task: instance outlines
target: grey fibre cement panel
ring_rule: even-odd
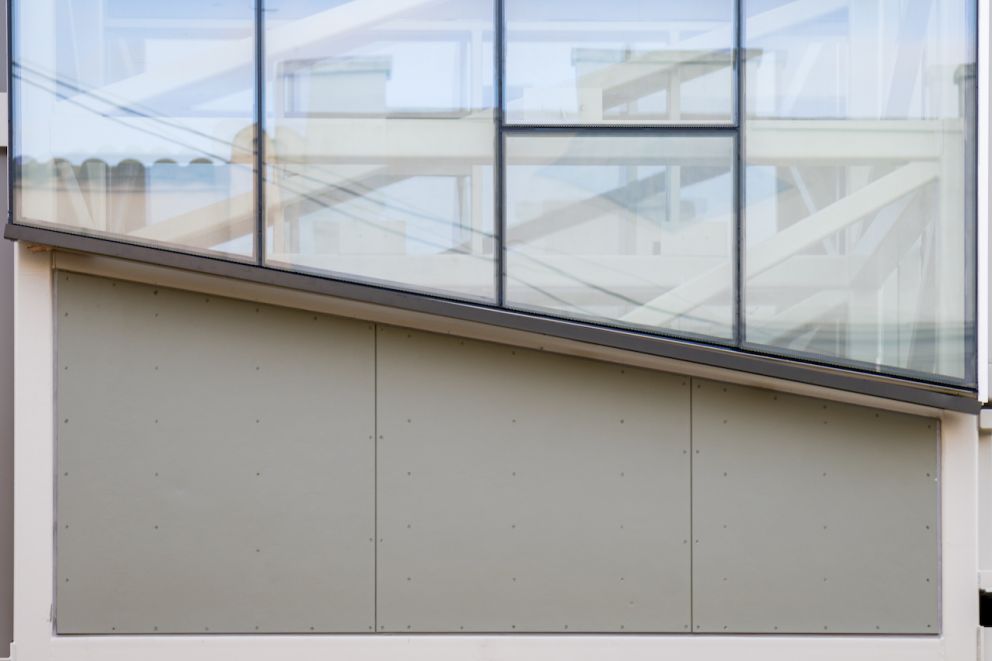
[[[369,323],[62,272],[57,274],[58,408],[56,617],[59,634],[366,632],[374,627],[374,330]]]
[[[694,630],[699,633],[934,634],[938,632],[938,595],[939,429],[935,420],[696,379],[693,383],[693,422]]]
[[[378,626],[384,632],[690,632],[689,378],[391,327],[378,328]]]

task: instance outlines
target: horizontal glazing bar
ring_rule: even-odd
[[[593,126],[589,125],[575,124],[506,124],[502,128],[505,133],[544,132],[604,133],[629,133],[648,132],[672,135],[695,135],[711,133],[716,134],[732,134],[737,132],[738,128],[731,124],[659,124],[655,125],[643,124],[606,124]]]

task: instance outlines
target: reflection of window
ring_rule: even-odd
[[[17,39],[14,63],[17,133],[16,210],[25,221],[57,225],[87,233],[250,258],[254,251],[253,156],[253,2],[242,0],[193,6],[191,2],[150,3],[45,0],[19,3],[16,18],[19,34],[50,35],[50,39]]]
[[[498,18],[494,0],[264,0],[259,27],[253,0],[155,3],[15,0],[15,33],[49,37],[14,40],[16,221],[248,260],[265,265],[555,316],[960,385],[974,384],[975,262],[975,0],[876,0],[657,0],[503,0]]]
[[[386,114],[386,86],[391,70],[391,57],[368,58],[341,57],[312,60],[283,61],[276,76],[282,82],[275,103],[283,107],[283,115],[289,117],[348,115],[361,114],[379,116]]]

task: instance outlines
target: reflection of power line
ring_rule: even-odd
[[[451,246],[416,236],[403,231],[394,229],[375,221],[350,212],[337,206],[333,212],[378,230],[441,252],[451,252]],[[144,127],[137,127],[127,122],[122,118],[101,113],[97,110],[84,105],[71,97],[64,100],[89,112],[96,113],[109,120],[138,131],[166,140],[171,140],[182,146],[235,167],[250,168],[254,167],[228,162],[224,157],[194,145],[179,142],[170,137]],[[285,183],[263,178],[264,181],[312,203],[321,208],[328,208],[326,201],[315,195],[296,190]],[[298,174],[294,172],[296,176],[344,193],[358,199],[366,198],[361,192],[316,178]],[[20,76],[16,77],[24,83],[47,90],[43,85]],[[491,235],[474,228],[460,226],[460,228],[489,238]],[[488,261],[488,258],[470,252],[462,253],[471,258]],[[447,227],[451,227],[451,223],[439,218],[428,218]],[[404,214],[403,209],[384,204],[387,207]]]
[[[235,151],[239,151],[246,156],[254,157],[254,149],[240,145],[197,129],[163,118],[151,108],[125,100],[117,100],[59,76],[14,62],[14,66],[51,82],[60,87],[64,87],[83,97],[90,98],[130,115],[134,115],[176,130],[201,137]],[[375,197],[382,200],[384,205],[393,210],[414,217],[448,226],[450,223],[427,212],[407,205],[403,206],[387,194],[381,192]],[[77,100],[56,92],[57,97],[104,118],[119,121],[112,114],[84,105]],[[333,186],[356,197],[365,197],[361,193],[347,189],[339,184],[335,184],[292,170],[294,175],[327,186]],[[226,163],[232,163],[232,158],[225,155],[215,154],[199,147],[172,140],[177,144],[189,148]],[[143,129],[122,120],[118,122],[133,129],[168,140],[173,138],[154,133],[147,129]],[[265,167],[289,171],[289,166],[277,163],[266,163]],[[471,232],[479,233],[472,227],[463,227]],[[353,180],[352,184],[360,187],[361,183]],[[372,192],[372,189],[366,188],[366,192]],[[44,89],[40,84],[35,86]],[[15,75],[16,78],[25,79]]]
[[[535,257],[517,251],[515,254],[528,260],[544,269],[558,274],[580,286],[596,291],[625,303],[638,307],[646,307],[651,310],[667,314],[667,312],[648,305],[619,293],[595,284],[559,267],[553,266]],[[538,292],[544,296],[572,309],[601,318],[601,316],[591,312],[585,311],[583,307],[558,296],[545,289],[516,277],[507,272],[506,277]],[[684,319],[704,322],[708,320],[684,314],[679,317]],[[307,194],[299,194],[304,198],[322,205],[320,200]],[[382,228],[385,231],[406,237],[405,233],[394,230],[392,231]],[[467,252],[468,256],[480,259],[489,259]]]
[[[158,123],[164,126],[204,137],[212,141],[253,155],[254,151],[242,148],[234,143],[186,126],[103,99],[89,91],[42,72],[14,63],[15,67],[33,75],[39,76],[78,93],[85,97],[90,97],[126,112]],[[212,152],[203,147],[179,141],[175,137],[156,132],[148,128],[134,125],[122,118],[81,103],[78,99],[56,92],[56,96],[66,102],[123,126],[176,144],[204,155],[231,166],[254,169],[254,164],[247,166],[232,162],[227,156]],[[549,264],[529,255],[518,252],[516,254],[587,289],[598,292],[625,304],[666,314],[666,310],[661,310],[620,293],[598,285],[564,269]],[[337,206],[334,211],[350,219],[384,232],[442,252],[451,252],[451,246],[435,242],[394,229],[350,212]],[[340,191],[357,199],[371,199],[359,190],[355,190],[311,176],[290,170],[294,176]],[[569,308],[583,312],[583,308],[531,283],[525,282],[507,272],[506,277],[520,283]],[[316,204],[321,208],[329,208],[325,201],[314,195],[295,190],[281,182],[273,182],[261,174],[261,180]],[[435,216],[424,215],[383,202],[382,205],[395,211],[441,224],[449,228],[453,224]],[[53,92],[49,87],[18,74],[13,74],[15,79],[46,92]],[[491,235],[471,227],[458,226],[462,229],[490,239]],[[491,262],[489,258],[466,251],[465,257]],[[677,318],[698,321],[708,321],[682,313]],[[266,166],[286,170],[286,166],[273,164]],[[602,316],[587,312],[598,318]]]
[[[253,165],[246,166],[230,161],[227,156],[210,151],[200,146],[180,142],[172,136],[162,134],[145,127],[139,127],[127,122],[122,118],[111,115],[89,107],[83,104],[76,99],[64,96],[59,96],[66,102],[104,118],[126,127],[176,144],[204,155],[228,165],[254,168]],[[48,87],[24,77],[15,74],[14,78],[46,92],[51,91]]]
[[[152,108],[126,100],[115,100],[104,94],[98,93],[92,89],[82,87],[79,83],[73,82],[63,76],[33,68],[14,61],[12,66],[53,82],[56,86],[66,88],[76,93],[102,102],[118,110],[157,122],[163,125],[193,134],[233,149],[242,151],[249,155],[253,155],[253,150],[216,136],[176,122],[172,122],[156,113]],[[86,108],[93,112],[109,118],[109,115],[94,109]],[[56,93],[59,98],[68,101],[72,101],[69,97],[62,94]],[[224,162],[229,160],[225,157],[220,157]],[[14,78],[22,78],[15,74]]]
[[[712,323],[709,319],[686,313],[676,315],[613,290],[582,279],[570,272],[524,253],[508,248],[516,256],[528,259],[543,269],[565,277],[590,290],[595,291],[632,306],[636,309],[644,309],[677,317],[678,319],[705,323]],[[583,312],[584,308],[580,305],[556,297],[552,297],[568,306],[569,308]],[[543,291],[531,283],[514,278],[520,283],[542,293]],[[603,316],[592,312],[586,313],[603,319]]]
[[[197,152],[233,167],[254,168],[254,165],[244,165],[229,161],[227,157],[192,144],[186,143],[148,128],[136,126],[128,122],[123,118],[104,113],[83,104],[74,98],[63,97],[66,102],[133,130],[165,140],[170,141],[180,146]],[[289,170],[295,176],[338,191],[357,199],[371,198],[360,190],[356,190],[304,174]],[[399,213],[421,218],[450,228],[451,223],[441,218],[416,214],[400,207],[383,202],[383,206]],[[267,183],[278,187],[327,207],[327,203],[311,196],[305,196],[280,182],[269,179],[263,175],[262,180]],[[405,233],[395,232],[406,238],[443,251],[451,251],[451,246],[431,243]],[[390,230],[372,221],[339,209],[338,212],[350,218],[385,231]],[[48,92],[47,88],[22,76],[15,77],[23,82]],[[491,235],[470,227],[460,226],[461,229],[487,237]],[[286,166],[269,166],[284,170],[287,170]],[[377,201],[382,196],[376,196]]]

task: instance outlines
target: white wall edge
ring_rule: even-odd
[[[989,98],[991,77],[990,62],[992,43],[990,36],[992,25],[988,0],[980,0],[978,8],[978,92],[977,141],[978,148],[977,167],[977,276],[977,307],[976,312],[978,395],[979,400],[985,402],[989,401],[990,360],[989,347],[991,329],[989,323],[990,290],[989,253],[989,190],[992,185],[989,166],[991,144],[990,139],[990,124],[992,120]]]
[[[8,92],[0,93],[0,127],[5,127],[0,130],[0,149],[6,150],[8,147],[9,137],[6,128],[8,124]]]
[[[979,588],[988,591],[992,591],[992,515],[992,451],[992,430],[983,423],[980,427],[979,444],[979,499],[978,503],[979,521]],[[992,419],[992,410],[986,409],[981,412],[981,417]]]

